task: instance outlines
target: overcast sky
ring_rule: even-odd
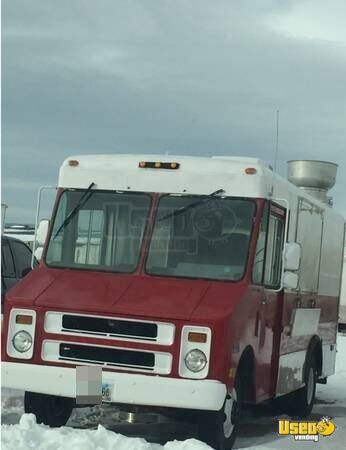
[[[287,159],[324,159],[339,163],[337,186],[333,191],[336,206],[346,214],[346,0],[109,0],[2,0],[2,104],[2,149],[3,201],[8,204],[8,221],[33,222],[37,188],[45,184],[57,184],[58,167],[66,156],[82,153],[166,152],[184,154],[257,156],[272,162],[275,143],[275,110],[280,108],[280,139],[279,172],[285,176]]]

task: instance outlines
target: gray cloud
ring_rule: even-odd
[[[345,167],[346,123],[346,32],[340,24],[346,15],[346,2],[336,0],[327,9],[323,0],[245,0],[241,1],[167,0],[103,0],[97,3],[88,1],[6,0],[3,6],[3,198],[9,204],[8,219],[19,221],[32,221],[36,190],[41,184],[55,184],[59,165],[67,155],[79,153],[144,152],[163,152],[191,154],[227,154],[257,156],[272,161],[274,145],[275,110],[280,107],[280,173],[285,174],[285,160],[295,158],[311,158],[332,160],[340,164],[338,184],[334,191],[336,206],[346,213],[343,192],[346,187]]]

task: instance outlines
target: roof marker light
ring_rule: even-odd
[[[68,162],[69,166],[74,167],[78,166],[79,165],[79,161],[77,160],[69,160]]]
[[[245,169],[245,173],[247,174],[251,174],[252,175],[257,173],[257,169],[255,168],[249,167]]]
[[[138,167],[141,168],[160,169],[167,169],[176,170],[180,168],[180,163],[176,162],[165,162],[155,161],[157,162],[149,161],[141,161],[138,163]]]

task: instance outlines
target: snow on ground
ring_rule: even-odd
[[[181,434],[177,433],[170,441],[163,445],[148,442],[142,438],[134,437],[126,437],[118,432],[110,431],[104,427],[116,429],[114,425],[119,418],[119,412],[110,405],[79,409],[75,409],[67,426],[55,430],[42,425],[37,425],[33,415],[23,415],[23,392],[14,390],[2,389],[2,431],[1,436],[2,448],[6,450],[25,450],[29,449],[48,450],[106,450],[110,449],[125,450],[205,450],[211,448],[193,438],[174,442],[175,438],[181,439]],[[297,449],[340,450],[345,449],[346,433],[346,336],[339,335],[336,374],[328,379],[328,385],[318,385],[316,404],[309,420],[318,421],[325,415],[331,417],[337,428],[334,434],[329,437],[321,437],[318,443],[304,442],[295,442],[292,436],[282,437],[278,435],[278,417],[265,410],[261,410],[245,419],[234,448],[246,450],[293,450]],[[159,442],[164,443],[167,439],[163,434]],[[187,437],[193,436],[193,430],[188,430]],[[152,440],[149,434],[146,439]],[[164,424],[159,428],[164,430]]]
[[[80,450],[110,449],[125,450],[147,450],[162,448],[160,445],[156,444],[150,444],[143,439],[137,438],[129,438],[105,429],[103,426],[99,425],[97,430],[79,430],[69,427],[62,427],[58,429],[53,429],[46,426],[36,424],[36,417],[32,414],[23,414],[18,425],[3,425],[2,434],[2,448],[8,450],[20,450],[24,449],[47,450],[63,450],[67,449]],[[163,447],[167,450],[206,450],[211,448],[195,439],[190,439],[183,442],[169,442]]]

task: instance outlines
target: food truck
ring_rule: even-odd
[[[38,227],[37,240],[43,249],[40,265],[7,294],[2,333],[2,385],[25,390],[25,411],[35,414],[38,421],[53,426],[63,426],[79,401],[81,368],[88,386],[85,392],[88,404],[96,403],[94,392],[100,392],[100,400],[124,407],[130,405],[195,416],[200,439],[220,449],[232,448],[243,406],[279,398],[286,399],[290,415],[307,416],[312,410],[317,382],[325,382],[334,372],[344,240],[344,219],[332,207],[326,192],[334,185],[337,165],[319,161],[290,161],[288,179],[275,174],[270,165],[256,158],[141,155],[86,155],[67,158],[60,169],[56,202],[49,226]]]

